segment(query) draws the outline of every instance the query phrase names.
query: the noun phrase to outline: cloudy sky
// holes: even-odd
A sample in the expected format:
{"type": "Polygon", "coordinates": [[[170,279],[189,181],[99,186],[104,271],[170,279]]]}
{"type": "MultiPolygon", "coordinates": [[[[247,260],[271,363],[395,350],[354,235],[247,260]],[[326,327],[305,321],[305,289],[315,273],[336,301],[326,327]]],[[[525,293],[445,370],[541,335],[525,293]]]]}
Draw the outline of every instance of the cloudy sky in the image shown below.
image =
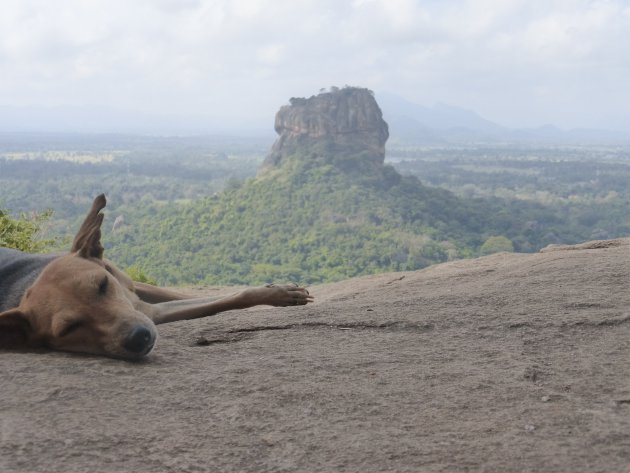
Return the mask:
{"type": "Polygon", "coordinates": [[[208,115],[230,119],[272,120],[276,110],[293,96],[309,96],[330,85],[360,85],[381,92],[394,93],[427,107],[440,102],[473,110],[488,119],[509,127],[538,126],[549,122],[561,127],[592,127],[630,130],[630,0],[141,0],[2,0],[0,20],[0,106],[100,106],[164,115],[208,115]]]}

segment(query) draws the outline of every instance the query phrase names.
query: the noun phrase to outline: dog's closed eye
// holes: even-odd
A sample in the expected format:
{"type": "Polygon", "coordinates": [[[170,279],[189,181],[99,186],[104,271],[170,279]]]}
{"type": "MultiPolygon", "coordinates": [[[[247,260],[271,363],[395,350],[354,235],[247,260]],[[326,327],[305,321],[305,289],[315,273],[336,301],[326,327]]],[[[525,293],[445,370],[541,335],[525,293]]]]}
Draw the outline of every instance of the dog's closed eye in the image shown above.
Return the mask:
{"type": "Polygon", "coordinates": [[[109,279],[106,275],[101,281],[98,286],[98,293],[101,295],[105,295],[107,292],[109,283],[109,279]]]}
{"type": "Polygon", "coordinates": [[[65,326],[63,330],[59,333],[59,337],[64,337],[71,334],[72,333],[83,326],[83,322],[81,321],[74,321],[65,326]]]}

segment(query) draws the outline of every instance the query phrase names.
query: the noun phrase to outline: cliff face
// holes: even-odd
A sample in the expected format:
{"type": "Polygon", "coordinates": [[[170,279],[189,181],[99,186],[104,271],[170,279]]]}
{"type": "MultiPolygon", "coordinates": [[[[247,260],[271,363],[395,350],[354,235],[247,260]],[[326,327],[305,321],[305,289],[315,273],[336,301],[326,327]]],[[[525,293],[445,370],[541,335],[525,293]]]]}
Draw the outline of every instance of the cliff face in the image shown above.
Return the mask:
{"type": "Polygon", "coordinates": [[[389,136],[387,123],[383,120],[381,111],[371,91],[361,88],[347,87],[343,89],[336,89],[308,98],[292,98],[289,105],[283,106],[275,116],[275,129],[279,136],[262,166],[261,171],[280,166],[286,157],[299,154],[307,159],[323,159],[348,170],[372,169],[382,167],[385,154],[385,144],[389,136]]]}

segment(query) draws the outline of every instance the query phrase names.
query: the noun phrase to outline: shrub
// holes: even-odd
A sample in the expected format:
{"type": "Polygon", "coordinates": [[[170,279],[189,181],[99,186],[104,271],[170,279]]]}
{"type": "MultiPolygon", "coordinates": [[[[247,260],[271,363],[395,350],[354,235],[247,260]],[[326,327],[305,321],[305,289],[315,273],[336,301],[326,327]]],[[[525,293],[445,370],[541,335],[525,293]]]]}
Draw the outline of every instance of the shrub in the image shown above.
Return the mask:
{"type": "Polygon", "coordinates": [[[0,209],[0,247],[12,248],[26,252],[34,253],[47,251],[57,241],[53,239],[38,239],[42,225],[51,217],[52,211],[47,211],[29,216],[22,214],[16,218],[11,217],[7,211],[0,209]]]}
{"type": "Polygon", "coordinates": [[[128,267],[125,271],[130,278],[135,281],[152,285],[157,285],[157,281],[151,277],[146,275],[142,269],[137,266],[133,265],[128,267]]]}
{"type": "Polygon", "coordinates": [[[503,252],[514,252],[514,246],[511,240],[504,236],[492,236],[487,239],[483,244],[480,249],[480,255],[482,256],[489,255],[494,253],[503,252]]]}

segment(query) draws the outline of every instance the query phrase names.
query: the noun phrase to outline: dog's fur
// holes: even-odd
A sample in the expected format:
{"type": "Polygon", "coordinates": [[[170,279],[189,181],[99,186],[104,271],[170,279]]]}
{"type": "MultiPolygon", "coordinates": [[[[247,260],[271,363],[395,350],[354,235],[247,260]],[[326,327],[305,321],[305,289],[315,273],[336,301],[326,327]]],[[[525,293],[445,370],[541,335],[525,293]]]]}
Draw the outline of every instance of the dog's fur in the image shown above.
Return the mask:
{"type": "Polygon", "coordinates": [[[100,228],[103,220],[102,210],[107,203],[103,194],[95,199],[91,209],[76,236],[69,254],[59,255],[31,255],[8,249],[0,249],[0,348],[31,347],[43,346],[58,350],[96,354],[138,360],[153,349],[157,337],[156,324],[209,316],[224,311],[262,305],[282,306],[303,305],[313,300],[306,289],[292,285],[281,286],[273,285],[248,289],[226,298],[191,298],[173,291],[132,281],[128,276],[103,257],[100,228]]]}

